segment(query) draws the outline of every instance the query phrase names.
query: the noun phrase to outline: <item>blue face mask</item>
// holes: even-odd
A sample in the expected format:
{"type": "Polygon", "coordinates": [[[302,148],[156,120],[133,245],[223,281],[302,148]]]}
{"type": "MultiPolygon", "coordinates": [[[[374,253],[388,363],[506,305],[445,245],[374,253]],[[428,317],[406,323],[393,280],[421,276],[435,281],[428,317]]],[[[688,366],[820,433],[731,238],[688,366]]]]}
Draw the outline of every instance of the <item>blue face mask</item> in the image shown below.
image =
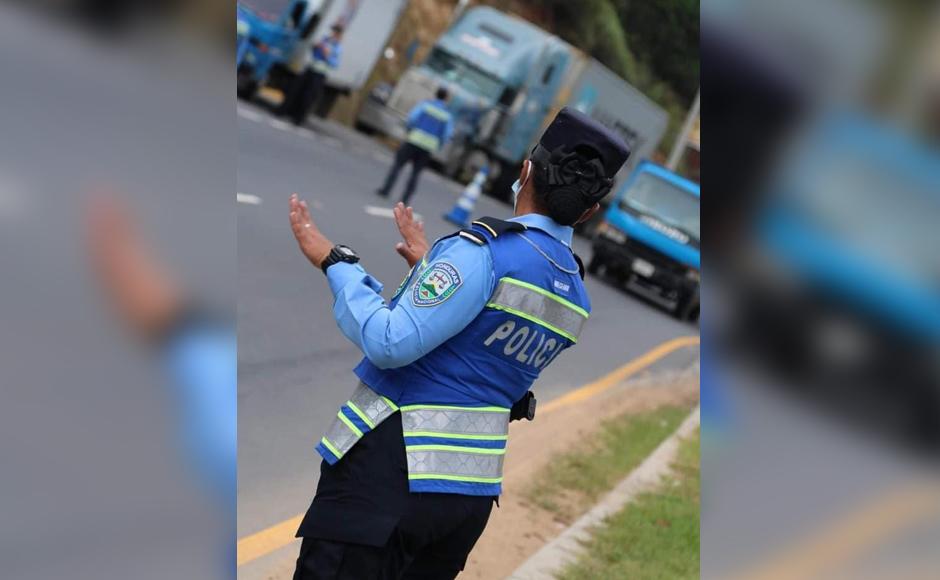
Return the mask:
{"type": "Polygon", "coordinates": [[[514,211],[516,206],[519,194],[521,190],[521,182],[517,179],[511,186],[514,211]]]}

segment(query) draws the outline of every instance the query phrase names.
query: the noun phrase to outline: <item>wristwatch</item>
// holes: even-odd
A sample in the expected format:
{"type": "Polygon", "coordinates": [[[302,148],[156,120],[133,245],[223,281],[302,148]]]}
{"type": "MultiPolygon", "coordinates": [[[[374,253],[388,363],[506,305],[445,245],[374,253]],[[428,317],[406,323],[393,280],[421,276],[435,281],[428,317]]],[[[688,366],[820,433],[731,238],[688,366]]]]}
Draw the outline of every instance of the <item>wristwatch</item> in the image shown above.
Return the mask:
{"type": "Polygon", "coordinates": [[[327,268],[339,262],[344,262],[352,264],[359,262],[360,258],[352,249],[344,245],[335,245],[330,252],[326,259],[322,262],[321,267],[324,273],[326,273],[327,268]]]}

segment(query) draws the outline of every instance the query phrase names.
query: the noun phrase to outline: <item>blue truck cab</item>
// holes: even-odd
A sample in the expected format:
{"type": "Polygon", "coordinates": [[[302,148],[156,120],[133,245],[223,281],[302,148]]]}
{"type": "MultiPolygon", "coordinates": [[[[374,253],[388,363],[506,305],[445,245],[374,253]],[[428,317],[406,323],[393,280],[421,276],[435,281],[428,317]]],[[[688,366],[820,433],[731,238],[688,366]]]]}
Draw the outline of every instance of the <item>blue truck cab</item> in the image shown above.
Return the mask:
{"type": "Polygon", "coordinates": [[[756,354],[822,395],[838,409],[859,414],[866,428],[896,433],[916,444],[928,444],[935,454],[940,445],[940,261],[937,257],[937,217],[940,213],[940,160],[935,150],[891,125],[856,112],[830,112],[800,134],[756,212],[748,253],[734,260],[738,267],[732,326],[756,354]]]}
{"type": "Polygon", "coordinates": [[[237,5],[237,30],[238,44],[237,63],[237,87],[238,95],[243,98],[251,98],[260,86],[268,77],[274,67],[285,62],[290,56],[299,41],[308,37],[313,31],[319,21],[319,15],[316,11],[320,5],[320,1],[292,0],[280,13],[272,15],[260,12],[240,1],[237,5]]]}
{"type": "Polygon", "coordinates": [[[699,185],[645,159],[640,163],[613,198],[593,239],[593,253],[587,269],[590,274],[604,273],[624,284],[627,288],[670,310],[681,320],[697,320],[699,311],[700,255],[700,189],[699,185]]]}

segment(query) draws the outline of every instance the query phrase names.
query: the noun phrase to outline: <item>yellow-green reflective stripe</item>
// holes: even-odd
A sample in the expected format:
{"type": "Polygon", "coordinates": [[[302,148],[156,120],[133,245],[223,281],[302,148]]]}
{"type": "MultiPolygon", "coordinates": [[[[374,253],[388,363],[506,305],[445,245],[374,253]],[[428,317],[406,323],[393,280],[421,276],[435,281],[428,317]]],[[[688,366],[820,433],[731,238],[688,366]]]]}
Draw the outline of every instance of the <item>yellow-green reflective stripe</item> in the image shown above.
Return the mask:
{"type": "Polygon", "coordinates": [[[375,427],[374,423],[369,419],[367,415],[363,412],[351,401],[347,401],[347,405],[365,424],[369,426],[370,429],[374,429],[375,427]]]}
{"type": "Polygon", "coordinates": [[[426,431],[405,431],[403,436],[410,437],[435,437],[472,440],[507,440],[509,435],[473,435],[453,433],[426,431]]]}
{"type": "Polygon", "coordinates": [[[503,477],[493,478],[489,478],[466,476],[461,476],[442,474],[435,474],[419,473],[417,474],[409,474],[408,478],[413,480],[428,479],[437,479],[455,481],[461,481],[479,483],[489,483],[496,484],[501,483],[503,477]]]}
{"type": "Polygon", "coordinates": [[[324,437],[321,438],[321,443],[334,454],[337,458],[341,458],[343,454],[324,437]]]}
{"type": "Polygon", "coordinates": [[[426,409],[441,409],[446,410],[469,411],[496,412],[509,412],[510,408],[505,408],[493,406],[483,407],[465,407],[442,405],[407,405],[400,408],[403,411],[408,411],[426,409]]]}
{"type": "Polygon", "coordinates": [[[514,309],[509,307],[493,303],[488,303],[487,307],[507,312],[516,315],[547,328],[553,331],[575,343],[577,342],[577,338],[566,332],[554,326],[531,315],[514,309]]]}
{"type": "Polygon", "coordinates": [[[575,311],[585,318],[589,318],[589,313],[582,308],[549,291],[529,283],[509,277],[502,277],[500,281],[529,289],[547,297],[575,311]]]}
{"type": "Polygon", "coordinates": [[[386,397],[380,395],[381,399],[394,411],[398,411],[399,407],[386,397]]]}
{"type": "Polygon", "coordinates": [[[431,134],[420,129],[412,129],[409,133],[407,138],[408,142],[423,148],[432,149],[437,149],[440,143],[439,138],[431,134]]]}
{"type": "Polygon", "coordinates": [[[446,451],[467,453],[491,455],[505,455],[506,449],[498,449],[476,448],[448,445],[438,445],[430,444],[428,445],[418,445],[406,446],[406,452],[417,451],[446,451]]]}
{"type": "Polygon", "coordinates": [[[428,105],[424,107],[424,111],[439,120],[444,121],[449,121],[451,117],[448,111],[432,106],[428,105]]]}
{"type": "Polygon", "coordinates": [[[344,415],[342,411],[340,411],[337,416],[341,421],[345,423],[347,427],[357,435],[357,437],[362,437],[363,433],[344,415]]]}

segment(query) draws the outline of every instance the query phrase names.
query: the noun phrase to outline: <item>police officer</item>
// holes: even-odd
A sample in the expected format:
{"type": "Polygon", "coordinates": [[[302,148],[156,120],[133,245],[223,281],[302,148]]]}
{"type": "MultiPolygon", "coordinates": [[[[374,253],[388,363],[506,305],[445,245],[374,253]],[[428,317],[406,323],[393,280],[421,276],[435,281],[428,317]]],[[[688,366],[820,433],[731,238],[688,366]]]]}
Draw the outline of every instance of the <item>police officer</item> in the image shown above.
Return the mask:
{"type": "Polygon", "coordinates": [[[306,118],[310,107],[319,100],[326,82],[326,78],[330,71],[338,68],[342,52],[341,43],[344,31],[342,24],[336,23],[331,28],[331,34],[314,45],[312,49],[304,52],[304,64],[302,73],[292,82],[289,90],[282,104],[277,110],[277,114],[288,117],[296,125],[301,125],[306,118]]]}
{"type": "Polygon", "coordinates": [[[563,109],[548,127],[514,183],[515,217],[506,221],[486,217],[428,247],[422,228],[401,203],[394,210],[404,241],[396,247],[413,267],[387,305],[380,295],[383,286],[358,264],[359,258],[351,248],[331,244],[312,222],[306,203],[290,197],[292,230],[306,258],[325,272],[334,297],[333,314],[341,330],[366,356],[354,370],[360,381],[316,447],[323,459],[317,493],[296,535],[303,538],[294,579],[453,578],[463,569],[467,556],[484,529],[494,501],[500,492],[509,421],[534,416],[534,400],[529,389],[537,377],[562,351],[576,343],[591,311],[580,262],[570,248],[574,226],[593,215],[630,152],[622,139],[576,111],[563,109]]]}
{"type": "Polygon", "coordinates": [[[406,125],[407,136],[405,142],[399,148],[384,184],[376,193],[383,197],[388,197],[403,165],[411,163],[411,174],[401,201],[407,205],[416,188],[418,177],[430,160],[432,154],[442,147],[450,138],[453,131],[453,118],[447,107],[448,91],[442,87],[436,91],[435,98],[422,101],[410,111],[406,125]]]}

